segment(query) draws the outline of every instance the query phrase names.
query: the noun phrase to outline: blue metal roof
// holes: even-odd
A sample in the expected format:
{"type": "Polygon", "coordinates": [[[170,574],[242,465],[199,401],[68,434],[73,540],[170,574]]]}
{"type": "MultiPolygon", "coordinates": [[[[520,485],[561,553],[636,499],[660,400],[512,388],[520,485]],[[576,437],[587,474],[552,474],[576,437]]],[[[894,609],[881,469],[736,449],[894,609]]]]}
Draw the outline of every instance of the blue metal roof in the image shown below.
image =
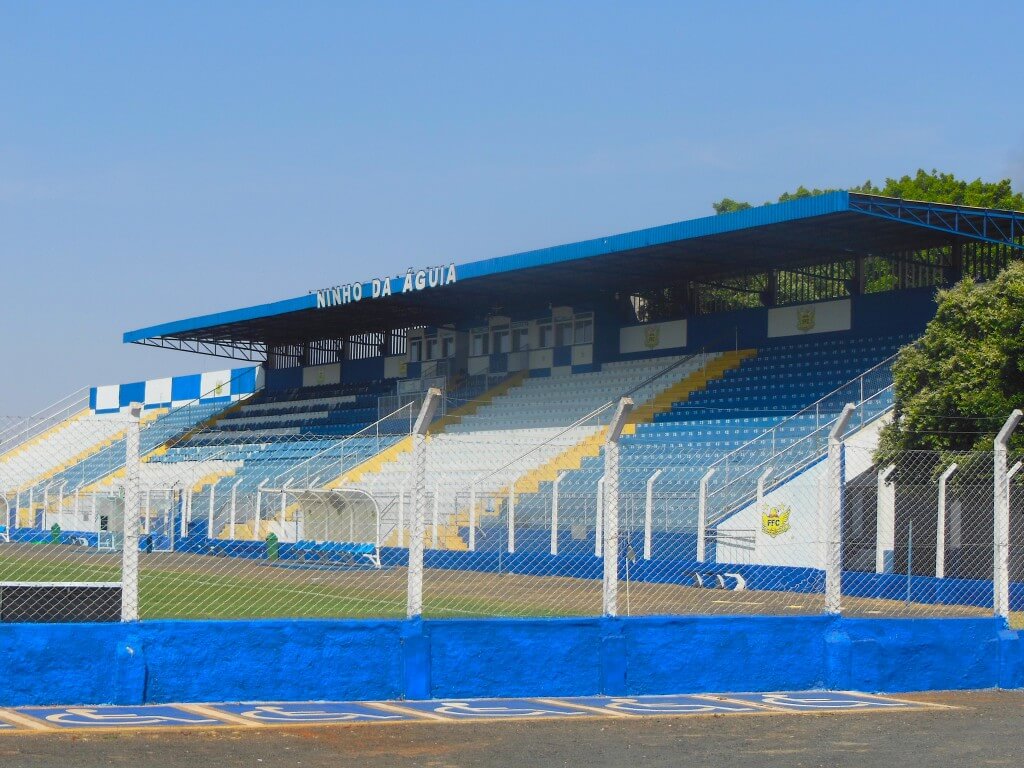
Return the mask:
{"type": "MultiPolygon", "coordinates": [[[[318,309],[316,293],[265,304],[179,320],[126,332],[124,342],[176,346],[170,340],[187,340],[231,347],[241,343],[301,343],[323,332],[326,324],[335,335],[323,335],[319,338],[338,338],[345,334],[444,322],[454,305],[476,302],[485,308],[517,291],[525,298],[552,286],[577,293],[589,289],[630,288],[626,281],[651,281],[778,266],[787,262],[810,263],[836,257],[840,253],[867,253],[873,249],[927,247],[949,243],[954,238],[983,240],[1024,247],[1024,217],[1022,213],[907,201],[838,191],[719,215],[714,215],[625,233],[457,265],[457,283],[405,294],[396,290],[393,295],[318,309]]],[[[364,296],[370,296],[371,283],[362,283],[364,296]]]]}

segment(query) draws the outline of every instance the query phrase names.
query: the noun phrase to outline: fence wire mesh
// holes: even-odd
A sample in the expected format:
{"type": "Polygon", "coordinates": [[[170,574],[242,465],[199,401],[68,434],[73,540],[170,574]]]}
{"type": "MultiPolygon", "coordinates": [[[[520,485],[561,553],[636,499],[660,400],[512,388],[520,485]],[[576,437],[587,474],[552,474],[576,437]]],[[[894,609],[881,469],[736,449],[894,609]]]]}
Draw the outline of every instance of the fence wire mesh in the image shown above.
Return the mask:
{"type": "MultiPolygon", "coordinates": [[[[880,467],[866,449],[847,446],[848,481],[844,501],[844,553],[843,604],[845,613],[870,616],[989,615],[993,606],[993,452],[985,451],[940,454],[928,451],[906,451],[889,458],[880,467]]],[[[1019,534],[1010,550],[1021,551],[1019,534]]]]}
{"type": "MultiPolygon", "coordinates": [[[[423,438],[412,434],[423,395],[408,392],[391,412],[375,398],[368,427],[344,410],[368,397],[348,390],[243,404],[208,396],[178,407],[143,410],[138,423],[126,412],[96,414],[79,395],[27,419],[5,419],[0,437],[0,589],[45,583],[55,588],[22,595],[23,616],[56,620],[81,612],[109,610],[136,595],[139,618],[346,617],[454,617],[760,613],[780,616],[830,611],[827,574],[834,572],[842,613],[860,616],[979,616],[993,613],[994,452],[947,454],[908,451],[880,462],[875,455],[877,429],[892,397],[883,370],[873,370],[814,405],[727,450],[764,419],[659,421],[658,414],[691,385],[721,374],[714,354],[665,361],[608,367],[599,374],[529,379],[521,375],[467,382],[447,396],[423,438]],[[829,434],[846,398],[857,403],[838,465],[828,459],[829,434]],[[609,450],[609,430],[620,394],[636,401],[617,447],[609,450]],[[309,431],[301,425],[313,408],[332,415],[331,430],[309,431]],[[138,426],[138,472],[127,462],[132,424],[138,426]],[[414,541],[423,547],[422,569],[408,568],[414,541]],[[832,510],[841,498],[840,527],[833,526],[832,510]]],[[[1024,472],[1009,481],[1009,607],[1024,608],[1024,472]]]]}
{"type": "Polygon", "coordinates": [[[119,545],[124,523],[124,484],[104,483],[107,464],[119,453],[120,459],[115,468],[123,466],[126,436],[134,421],[126,414],[92,415],[88,409],[88,392],[70,397],[50,409],[27,418],[10,420],[0,437],[0,504],[3,510],[0,532],[0,621],[48,621],[97,618],[114,619],[120,616],[122,569],[119,545]],[[50,585],[47,589],[36,589],[41,582],[50,585]]]}

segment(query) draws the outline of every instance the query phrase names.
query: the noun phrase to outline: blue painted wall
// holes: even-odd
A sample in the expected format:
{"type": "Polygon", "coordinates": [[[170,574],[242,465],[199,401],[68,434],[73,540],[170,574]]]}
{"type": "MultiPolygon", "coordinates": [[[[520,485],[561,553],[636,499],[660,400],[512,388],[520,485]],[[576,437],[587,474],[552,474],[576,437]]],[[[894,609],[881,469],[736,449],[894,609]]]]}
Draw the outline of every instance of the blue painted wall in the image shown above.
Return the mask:
{"type": "Polygon", "coordinates": [[[0,624],[0,705],[260,700],[385,699],[465,696],[610,695],[832,688],[885,692],[932,689],[1024,687],[1024,641],[997,619],[860,619],[829,617],[691,616],[563,619],[152,621],[132,624],[0,624]]]}

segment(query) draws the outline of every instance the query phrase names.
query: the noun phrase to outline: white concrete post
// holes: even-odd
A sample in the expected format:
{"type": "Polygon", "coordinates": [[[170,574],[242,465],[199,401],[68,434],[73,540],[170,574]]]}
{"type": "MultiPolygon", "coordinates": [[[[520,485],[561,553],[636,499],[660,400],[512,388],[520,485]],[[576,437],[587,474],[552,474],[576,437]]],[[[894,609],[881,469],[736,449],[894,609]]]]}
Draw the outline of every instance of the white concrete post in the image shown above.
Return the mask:
{"type": "Polygon", "coordinates": [[[294,477],[290,477],[282,487],[280,497],[279,517],[278,521],[281,527],[282,533],[286,517],[287,497],[287,491],[294,480],[294,477]]]}
{"type": "Polygon", "coordinates": [[[892,560],[895,547],[895,487],[889,480],[896,468],[896,464],[891,464],[879,472],[877,478],[876,505],[876,573],[886,573],[892,571],[892,560]]]}
{"type": "Polygon", "coordinates": [[[509,486],[508,491],[508,507],[507,522],[508,526],[507,549],[508,553],[514,553],[516,544],[516,530],[515,505],[516,501],[515,490],[515,481],[513,480],[509,486]]]}
{"type": "Polygon", "coordinates": [[[94,490],[91,496],[91,512],[95,529],[97,533],[100,531],[100,521],[97,512],[97,498],[96,493],[94,490]]]}
{"type": "Polygon", "coordinates": [[[1009,611],[1009,529],[1010,517],[1009,480],[1007,468],[1007,448],[1010,437],[1022,418],[1022,411],[1016,408],[1010,415],[994,440],[994,551],[993,588],[994,615],[1007,619],[1009,611]]]}
{"type": "Polygon", "coordinates": [[[259,485],[257,488],[256,501],[254,514],[253,535],[253,540],[259,540],[260,538],[261,512],[262,492],[263,487],[269,482],[269,478],[265,478],[259,485]]]}
{"type": "Polygon", "coordinates": [[[646,485],[645,512],[644,537],[643,557],[646,561],[651,559],[652,545],[653,513],[653,488],[656,481],[662,473],[663,469],[657,469],[648,479],[646,485]]]}
{"type": "Polygon", "coordinates": [[[212,540],[214,537],[214,527],[215,523],[214,519],[215,513],[215,488],[217,483],[215,481],[209,488],[208,520],[207,533],[207,538],[212,540]]]}
{"type": "Polygon", "coordinates": [[[425,396],[413,429],[413,505],[410,535],[407,575],[407,616],[412,618],[422,615],[424,544],[426,509],[426,469],[427,457],[426,434],[442,396],[440,389],[431,387],[425,396]]]}
{"type": "Polygon", "coordinates": [[[142,407],[140,403],[132,403],[129,408],[129,420],[126,433],[126,451],[125,460],[123,536],[121,581],[122,591],[121,621],[126,622],[137,621],[139,617],[138,586],[140,493],[140,436],[139,423],[142,407]]]}
{"type": "Polygon", "coordinates": [[[697,537],[696,558],[698,562],[704,562],[706,558],[706,539],[707,517],[707,489],[710,480],[716,470],[713,466],[702,477],[699,484],[698,500],[697,537]]]}
{"type": "Polygon", "coordinates": [[[436,482],[434,488],[432,511],[431,539],[433,549],[437,549],[439,542],[438,526],[439,524],[439,507],[440,489],[439,482],[436,482]]]}
{"type": "Polygon", "coordinates": [[[180,535],[183,539],[187,537],[188,533],[188,525],[191,520],[192,502],[192,488],[190,487],[185,490],[183,505],[183,510],[180,523],[180,535]]]}
{"type": "Polygon", "coordinates": [[[242,480],[240,479],[232,485],[230,500],[229,538],[233,541],[236,537],[237,511],[237,489],[242,480]]]}
{"type": "Polygon", "coordinates": [[[619,529],[619,503],[620,439],[623,428],[633,407],[633,400],[628,397],[621,397],[608,431],[605,443],[604,528],[604,570],[603,611],[605,616],[617,616],[619,529]]]}
{"type": "Polygon", "coordinates": [[[936,532],[935,575],[939,578],[945,578],[946,521],[946,495],[947,481],[958,468],[957,464],[953,463],[940,475],[938,483],[937,525],[936,532]]]}
{"type": "Polygon", "coordinates": [[[476,547],[476,521],[477,517],[476,502],[476,493],[475,484],[471,484],[470,488],[469,507],[469,514],[468,521],[469,525],[468,540],[469,538],[468,547],[469,551],[475,551],[476,547]]]}
{"type": "Polygon", "coordinates": [[[551,530],[550,535],[550,555],[557,555],[559,546],[559,486],[566,472],[559,472],[552,484],[551,530]]]}
{"type": "Polygon", "coordinates": [[[397,543],[399,547],[404,547],[406,542],[405,521],[405,489],[401,488],[399,492],[398,515],[398,541],[397,543]]]}
{"type": "Polygon", "coordinates": [[[66,484],[66,479],[65,481],[61,481],[58,487],[59,491],[58,500],[58,523],[63,528],[65,527],[66,523],[63,504],[64,500],[64,488],[66,484]]]}
{"type": "Polygon", "coordinates": [[[764,500],[764,490],[767,480],[771,475],[774,470],[774,467],[767,467],[759,477],[757,482],[756,499],[758,511],[763,512],[762,507],[764,500]]]}
{"type": "Polygon", "coordinates": [[[603,548],[604,498],[604,491],[605,479],[603,475],[597,482],[595,529],[595,557],[602,557],[603,548]]]}
{"type": "Polygon", "coordinates": [[[828,455],[826,469],[826,497],[825,501],[826,525],[825,578],[825,603],[826,613],[836,615],[841,612],[842,520],[842,509],[844,488],[843,439],[849,422],[855,409],[855,404],[847,403],[830,431],[828,439],[828,455]]]}

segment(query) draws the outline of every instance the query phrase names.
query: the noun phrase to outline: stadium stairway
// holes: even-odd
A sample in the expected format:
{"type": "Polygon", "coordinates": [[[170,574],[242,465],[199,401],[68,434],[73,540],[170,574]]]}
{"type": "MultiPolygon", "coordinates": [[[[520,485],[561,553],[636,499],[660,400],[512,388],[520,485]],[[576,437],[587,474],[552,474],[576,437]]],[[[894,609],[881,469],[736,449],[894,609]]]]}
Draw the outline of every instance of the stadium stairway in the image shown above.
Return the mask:
{"type": "MultiPolygon", "coordinates": [[[[712,357],[698,369],[656,393],[633,410],[623,431],[624,436],[635,434],[637,425],[649,422],[658,414],[669,411],[674,403],[683,402],[757,353],[755,349],[747,349],[722,353],[712,357]]],[[[599,458],[608,431],[602,427],[544,464],[526,473],[513,482],[511,492],[517,500],[538,493],[542,484],[550,484],[562,473],[580,469],[584,461],[599,458]]],[[[493,518],[507,512],[507,500],[511,488],[507,485],[498,492],[496,502],[489,505],[478,501],[475,516],[479,524],[486,524],[488,516],[493,518]]],[[[468,509],[458,513],[453,522],[461,528],[470,525],[468,509]]]]}
{"type": "MultiPolygon", "coordinates": [[[[429,436],[427,473],[430,492],[438,497],[438,524],[428,523],[425,534],[427,547],[464,549],[468,546],[460,527],[466,517],[467,492],[471,484],[482,497],[496,498],[511,483],[525,476],[534,483],[563,464],[569,465],[595,450],[602,440],[599,421],[575,423],[627,391],[635,390],[634,395],[643,405],[640,418],[647,417],[712,379],[751,353],[747,352],[609,363],[596,372],[523,380],[477,409],[429,436]]],[[[355,485],[381,498],[396,498],[408,485],[412,455],[407,451],[396,454],[359,477],[355,485]]]]}
{"type": "MultiPolygon", "coordinates": [[[[771,445],[737,454],[753,467],[782,452],[816,430],[823,419],[833,418],[844,402],[840,399],[822,404],[823,411],[784,420],[891,357],[911,337],[907,335],[794,341],[767,346],[685,398],[661,399],[652,413],[638,408],[641,418],[632,433],[625,432],[621,443],[620,492],[643,496],[647,479],[660,468],[656,492],[666,500],[660,515],[666,530],[689,531],[687,535],[664,534],[665,544],[659,549],[674,552],[680,557],[694,557],[697,489],[706,469],[724,456],[749,445],[760,436],[783,422],[774,432],[771,445]]],[[[599,448],[582,458],[579,468],[569,465],[559,486],[560,551],[592,551],[598,482],[603,474],[603,452],[599,448]],[[592,531],[589,542],[568,535],[573,527],[592,531]]],[[[517,549],[532,548],[541,551],[548,548],[552,482],[557,475],[547,471],[532,494],[532,485],[516,496],[517,549]]],[[[497,535],[483,536],[484,546],[500,546],[504,539],[499,530],[506,524],[503,513],[490,523],[497,535]]],[[[879,388],[892,381],[890,368],[882,366],[873,373],[879,388]]],[[[882,395],[873,405],[878,413],[888,408],[892,399],[882,395]]],[[[477,522],[486,530],[487,520],[477,522]]],[[[742,465],[733,468],[743,473],[742,465]]]]}

